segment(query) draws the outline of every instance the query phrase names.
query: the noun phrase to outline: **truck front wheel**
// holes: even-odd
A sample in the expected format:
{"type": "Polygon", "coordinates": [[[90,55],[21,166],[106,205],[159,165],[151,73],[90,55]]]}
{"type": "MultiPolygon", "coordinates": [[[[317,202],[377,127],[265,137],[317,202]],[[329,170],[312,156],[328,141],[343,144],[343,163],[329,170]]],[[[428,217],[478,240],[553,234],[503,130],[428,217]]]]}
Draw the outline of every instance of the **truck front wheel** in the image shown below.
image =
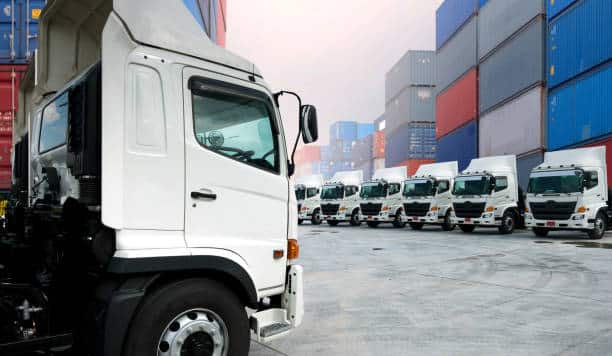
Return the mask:
{"type": "Polygon", "coordinates": [[[501,224],[499,227],[499,232],[502,234],[511,234],[514,230],[516,223],[516,218],[514,212],[509,210],[504,213],[502,219],[501,224]]]}
{"type": "Polygon", "coordinates": [[[298,225],[301,225],[303,223],[303,219],[298,219],[298,225]]]}
{"type": "Polygon", "coordinates": [[[224,285],[216,281],[207,279],[186,279],[163,287],[147,297],[133,321],[125,344],[124,355],[156,355],[160,356],[181,355],[207,355],[211,356],[222,355],[234,355],[245,356],[249,354],[250,340],[250,329],[245,307],[238,297],[224,285]]]}
{"type": "Polygon", "coordinates": [[[358,226],[361,225],[361,222],[359,218],[359,212],[358,210],[354,210],[352,214],[350,220],[350,225],[354,226],[358,226]]]}
{"type": "Polygon", "coordinates": [[[442,230],[445,231],[450,231],[454,230],[456,225],[452,223],[451,218],[451,213],[449,210],[445,215],[443,224],[442,225],[442,230]]]}
{"type": "Polygon", "coordinates": [[[601,239],[604,235],[607,229],[607,217],[601,212],[599,212],[596,217],[595,220],[594,225],[594,229],[588,231],[588,235],[590,239],[601,239]]]}
{"type": "Polygon", "coordinates": [[[322,221],[320,211],[319,209],[315,209],[315,210],[312,215],[311,220],[312,225],[320,225],[322,221]]]}
{"type": "Polygon", "coordinates": [[[401,218],[402,211],[400,210],[398,211],[397,211],[394,219],[392,223],[395,228],[404,228],[406,224],[406,223],[402,221],[402,216],[401,218]]]}

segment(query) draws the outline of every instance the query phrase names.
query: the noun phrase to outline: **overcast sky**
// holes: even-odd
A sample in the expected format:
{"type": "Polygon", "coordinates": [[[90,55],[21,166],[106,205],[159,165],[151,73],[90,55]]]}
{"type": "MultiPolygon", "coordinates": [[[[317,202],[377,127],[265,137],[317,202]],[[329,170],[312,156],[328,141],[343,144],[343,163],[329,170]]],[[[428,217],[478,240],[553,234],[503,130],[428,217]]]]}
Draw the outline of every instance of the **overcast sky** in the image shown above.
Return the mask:
{"type": "MultiPolygon", "coordinates": [[[[228,0],[227,45],[228,49],[254,62],[262,72],[265,79],[275,91],[283,89],[297,91],[305,103],[313,104],[318,108],[320,144],[328,143],[329,124],[339,120],[356,120],[362,122],[371,122],[384,112],[384,76],[389,69],[409,49],[435,49],[435,10],[443,0],[228,0]]],[[[286,134],[288,139],[294,138],[297,128],[296,111],[288,110],[295,102],[285,98],[281,103],[286,134]]]]}

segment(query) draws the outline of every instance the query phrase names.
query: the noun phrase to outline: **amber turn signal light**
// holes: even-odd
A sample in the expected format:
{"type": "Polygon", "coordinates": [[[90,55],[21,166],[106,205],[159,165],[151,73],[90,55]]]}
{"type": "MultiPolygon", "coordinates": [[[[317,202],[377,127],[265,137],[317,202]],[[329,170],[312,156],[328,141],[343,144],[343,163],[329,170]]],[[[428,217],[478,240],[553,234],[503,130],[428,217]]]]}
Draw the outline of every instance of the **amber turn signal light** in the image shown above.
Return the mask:
{"type": "Polygon", "coordinates": [[[588,209],[584,206],[582,206],[578,208],[577,211],[579,213],[585,213],[588,209]]]}
{"type": "Polygon", "coordinates": [[[492,206],[486,208],[486,212],[492,212],[496,209],[492,206]]]}
{"type": "Polygon", "coordinates": [[[287,251],[288,251],[287,255],[287,259],[291,260],[292,259],[297,259],[299,256],[299,245],[297,240],[295,239],[289,239],[288,242],[288,247],[287,251]]]}

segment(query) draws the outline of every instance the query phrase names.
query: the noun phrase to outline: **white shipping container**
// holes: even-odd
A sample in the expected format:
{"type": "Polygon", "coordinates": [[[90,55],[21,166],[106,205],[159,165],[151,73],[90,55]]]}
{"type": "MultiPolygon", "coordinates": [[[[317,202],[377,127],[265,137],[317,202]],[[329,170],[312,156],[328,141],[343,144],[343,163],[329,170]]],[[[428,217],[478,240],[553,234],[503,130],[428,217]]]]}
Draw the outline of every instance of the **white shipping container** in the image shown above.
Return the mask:
{"type": "Polygon", "coordinates": [[[544,101],[545,90],[542,86],[538,86],[504,105],[488,113],[480,118],[479,127],[479,156],[483,157],[487,156],[513,154],[517,155],[538,149],[543,148],[543,130],[545,110],[544,101]]]}

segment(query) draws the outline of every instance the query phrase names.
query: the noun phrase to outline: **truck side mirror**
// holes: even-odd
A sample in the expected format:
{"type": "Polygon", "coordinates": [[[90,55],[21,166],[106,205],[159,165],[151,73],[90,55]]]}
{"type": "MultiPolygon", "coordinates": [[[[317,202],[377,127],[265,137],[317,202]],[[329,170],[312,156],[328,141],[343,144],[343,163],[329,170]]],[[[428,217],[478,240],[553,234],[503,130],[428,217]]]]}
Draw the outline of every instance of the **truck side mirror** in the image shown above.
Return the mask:
{"type": "Polygon", "coordinates": [[[316,108],[312,105],[303,105],[301,108],[300,120],[300,124],[302,131],[302,136],[304,143],[308,144],[317,141],[318,137],[318,130],[317,115],[316,108]]]}

